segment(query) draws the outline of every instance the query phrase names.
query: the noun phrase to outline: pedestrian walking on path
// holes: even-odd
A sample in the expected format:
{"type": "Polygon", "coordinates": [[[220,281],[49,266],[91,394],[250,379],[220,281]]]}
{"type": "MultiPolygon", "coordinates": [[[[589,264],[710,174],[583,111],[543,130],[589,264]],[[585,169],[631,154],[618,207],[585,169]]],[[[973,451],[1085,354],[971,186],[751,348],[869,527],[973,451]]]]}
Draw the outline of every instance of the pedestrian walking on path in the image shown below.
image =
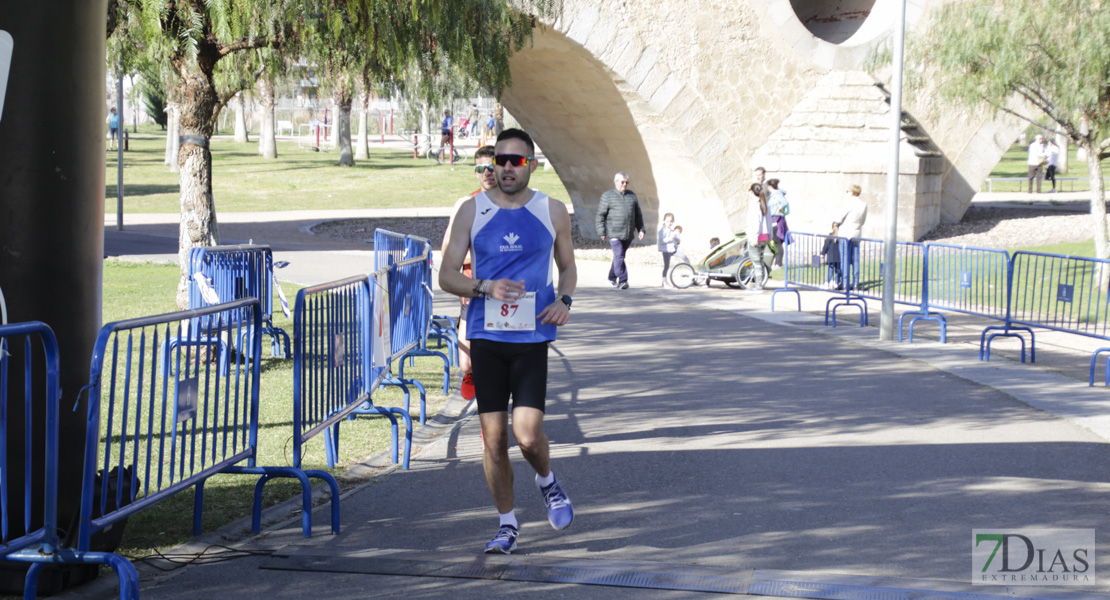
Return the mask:
{"type": "Polygon", "coordinates": [[[608,278],[612,287],[623,289],[628,289],[628,272],[625,262],[626,253],[634,238],[642,240],[645,234],[643,216],[636,194],[628,189],[629,179],[627,173],[619,172],[614,177],[614,188],[607,191],[601,196],[595,222],[597,232],[603,242],[608,241],[614,253],[608,278]]]}
{"type": "Polygon", "coordinates": [[[516,549],[519,527],[514,510],[513,472],[508,453],[509,404],[512,400],[512,430],[523,455],[536,472],[535,480],[547,508],[550,525],[558,530],[571,525],[573,508],[550,466],[550,445],[543,428],[547,382],[548,344],[556,339],[556,328],[569,322],[572,295],[577,284],[570,217],[564,205],[527,186],[536,165],[533,140],[521,129],[507,129],[498,136],[493,162],[498,188],[480,193],[462,203],[455,217],[444,252],[439,281],[445,292],[472,298],[468,313],[468,333],[479,417],[484,440],[483,463],[486,480],[500,517],[499,529],[484,552],[509,554],[516,549]],[[463,275],[461,269],[468,250],[472,254],[473,278],[463,275]],[[552,256],[558,271],[558,290],[553,286],[552,256]]]}

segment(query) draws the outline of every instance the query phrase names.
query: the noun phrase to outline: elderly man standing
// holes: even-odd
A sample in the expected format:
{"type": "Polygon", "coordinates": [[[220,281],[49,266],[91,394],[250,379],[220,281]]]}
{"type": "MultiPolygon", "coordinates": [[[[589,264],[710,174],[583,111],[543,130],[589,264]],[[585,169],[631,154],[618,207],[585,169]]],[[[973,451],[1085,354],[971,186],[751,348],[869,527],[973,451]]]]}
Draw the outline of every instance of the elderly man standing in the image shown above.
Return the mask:
{"type": "Polygon", "coordinates": [[[1048,154],[1048,150],[1043,135],[1038,134],[1028,148],[1028,193],[1033,193],[1033,182],[1036,181],[1037,194],[1042,192],[1042,183],[1044,171],[1044,166],[1047,162],[1048,154]]]}
{"type": "Polygon", "coordinates": [[[628,289],[628,274],[625,262],[625,255],[634,238],[642,240],[645,234],[642,212],[636,194],[628,189],[629,179],[627,173],[619,172],[614,177],[614,188],[605,192],[601,197],[595,221],[595,225],[601,240],[610,242],[613,253],[613,259],[608,278],[613,288],[628,289]]]}

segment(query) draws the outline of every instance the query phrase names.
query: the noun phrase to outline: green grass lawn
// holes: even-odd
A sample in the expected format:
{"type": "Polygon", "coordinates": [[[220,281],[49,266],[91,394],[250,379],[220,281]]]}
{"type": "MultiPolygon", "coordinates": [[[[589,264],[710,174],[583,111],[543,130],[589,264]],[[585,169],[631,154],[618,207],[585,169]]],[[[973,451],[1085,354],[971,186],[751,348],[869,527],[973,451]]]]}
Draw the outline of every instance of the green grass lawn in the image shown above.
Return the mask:
{"type": "MultiPolygon", "coordinates": [[[[176,265],[107,260],[104,265],[104,323],[130,318],[173,312],[175,291],[180,274],[176,265]]],[[[292,465],[292,436],[293,360],[270,358],[268,339],[264,341],[260,388],[259,466],[292,465]]],[[[129,518],[121,552],[130,555],[146,555],[153,548],[163,549],[193,538],[191,521],[193,494],[186,490],[129,518]]],[[[250,514],[255,476],[216,475],[205,486],[204,532],[208,532],[250,514]]],[[[330,471],[342,481],[347,466],[390,447],[389,423],[385,418],[364,416],[343,423],[337,468],[330,471]]],[[[417,358],[415,367],[406,367],[404,375],[421,380],[428,389],[428,415],[436,414],[446,398],[441,395],[442,361],[434,358],[417,358]]],[[[293,480],[277,479],[265,486],[265,505],[269,506],[299,494],[300,488],[293,480]]],[[[303,466],[307,469],[327,469],[321,435],[307,443],[303,466]]],[[[374,402],[380,406],[401,406],[402,394],[398,388],[386,387],[374,393],[374,402]]],[[[292,334],[294,324],[278,310],[274,316],[275,325],[292,334]]],[[[299,287],[286,283],[282,287],[290,299],[294,299],[299,287]]],[[[411,408],[415,424],[419,410],[418,397],[414,390],[411,408]]],[[[326,516],[316,519],[317,524],[325,523],[326,516]]],[[[346,485],[358,483],[347,479],[346,485]]]]}
{"type": "MultiPolygon", "coordinates": [[[[1028,144],[1015,143],[1004,155],[988,177],[993,178],[1020,178],[1020,181],[993,181],[990,191],[999,192],[1023,192],[1028,190],[1027,178],[1028,174],[1027,156],[1028,152],[1028,144]]],[[[1076,148],[1073,144],[1068,146],[1068,173],[1057,173],[1057,189],[1061,191],[1089,191],[1086,161],[1076,158],[1076,148]],[[1079,178],[1075,181],[1068,181],[1073,178],[1079,178]]],[[[1103,168],[1104,177],[1110,176],[1110,161],[1104,161],[1103,168]]],[[[980,187],[980,192],[989,190],[985,181],[980,187]]],[[[1051,184],[1042,184],[1044,190],[1051,189],[1051,184]]]]}
{"type": "MultiPolygon", "coordinates": [[[[411,152],[390,149],[371,143],[370,158],[350,167],[337,166],[337,151],[319,152],[299,148],[295,142],[278,142],[278,159],[267,160],[258,155],[256,137],[247,143],[236,143],[229,136],[212,139],[214,193],[217,212],[418,207],[450,207],[459,198],[477,188],[471,162],[454,165],[439,165],[426,159],[414,159],[411,152]]],[[[165,134],[155,128],[142,128],[130,138],[130,151],[124,153],[124,213],[177,213],[180,209],[178,174],[164,164],[165,134]]],[[[530,185],[566,202],[570,199],[555,171],[540,168],[533,174],[530,185]]],[[[105,197],[106,213],[116,213],[117,154],[111,151],[107,154],[105,197]]]]}

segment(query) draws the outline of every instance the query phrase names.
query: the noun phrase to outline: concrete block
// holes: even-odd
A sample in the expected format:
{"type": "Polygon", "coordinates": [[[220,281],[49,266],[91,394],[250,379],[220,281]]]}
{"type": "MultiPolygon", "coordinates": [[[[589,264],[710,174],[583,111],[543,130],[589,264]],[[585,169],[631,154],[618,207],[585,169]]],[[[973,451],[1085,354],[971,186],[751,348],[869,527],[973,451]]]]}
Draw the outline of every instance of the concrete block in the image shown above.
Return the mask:
{"type": "Polygon", "coordinates": [[[633,66],[625,72],[624,78],[628,85],[635,89],[640,87],[640,86],[655,67],[659,60],[659,53],[657,49],[649,46],[644,49],[633,66]]]}
{"type": "Polygon", "coordinates": [[[720,155],[724,154],[728,149],[731,142],[731,138],[724,131],[717,129],[707,136],[696,152],[696,160],[704,164],[720,155]]]}
{"type": "Polygon", "coordinates": [[[663,108],[672,115],[681,115],[698,100],[698,96],[689,85],[683,85],[676,74],[672,73],[662,87],[656,94],[658,96],[664,90],[669,89],[669,83],[672,79],[680,86],[675,90],[673,100],[663,108]]]}
{"type": "Polygon", "coordinates": [[[708,180],[717,187],[721,186],[727,178],[730,171],[735,168],[735,161],[725,154],[721,154],[712,160],[704,163],[704,171],[708,180]]]}
{"type": "Polygon", "coordinates": [[[651,69],[647,76],[637,89],[637,93],[646,101],[650,102],[650,100],[665,78],[669,73],[660,61],[655,68],[651,69]]]}
{"type": "Polygon", "coordinates": [[[670,112],[670,107],[677,102],[678,96],[680,91],[686,89],[676,74],[670,73],[652,96],[649,103],[651,107],[659,113],[670,112]]]}
{"type": "Polygon", "coordinates": [[[566,37],[584,46],[600,16],[600,10],[595,4],[588,4],[583,6],[579,6],[569,27],[566,31],[566,37]]]}
{"type": "Polygon", "coordinates": [[[638,63],[644,51],[644,45],[633,33],[621,32],[618,37],[623,37],[627,36],[627,42],[621,54],[612,64],[613,71],[621,78],[627,81],[627,75],[638,63]]]}
{"type": "Polygon", "coordinates": [[[836,127],[856,129],[860,129],[866,126],[867,122],[865,116],[857,114],[847,113],[841,113],[830,116],[829,123],[836,127]]]}
{"type": "Polygon", "coordinates": [[[611,19],[605,19],[600,16],[592,28],[584,46],[586,50],[603,62],[602,58],[613,45],[618,29],[617,23],[611,19]]]}
{"type": "Polygon", "coordinates": [[[706,119],[706,112],[701,102],[701,100],[695,97],[687,108],[681,112],[676,122],[676,129],[679,134],[686,142],[688,146],[692,149],[696,148],[695,138],[700,135],[699,132],[704,130],[700,129],[704,123],[709,123],[706,119]]]}

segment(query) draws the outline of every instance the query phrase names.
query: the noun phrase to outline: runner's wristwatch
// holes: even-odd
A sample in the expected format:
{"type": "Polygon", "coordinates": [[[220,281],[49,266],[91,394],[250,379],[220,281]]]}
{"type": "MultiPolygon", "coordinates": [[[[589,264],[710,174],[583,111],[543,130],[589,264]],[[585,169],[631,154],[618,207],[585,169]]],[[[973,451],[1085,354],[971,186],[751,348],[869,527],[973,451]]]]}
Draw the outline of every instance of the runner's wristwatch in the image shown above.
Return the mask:
{"type": "Polygon", "coordinates": [[[570,309],[572,304],[572,300],[571,296],[565,294],[560,297],[560,300],[564,303],[568,310],[570,309]]]}

